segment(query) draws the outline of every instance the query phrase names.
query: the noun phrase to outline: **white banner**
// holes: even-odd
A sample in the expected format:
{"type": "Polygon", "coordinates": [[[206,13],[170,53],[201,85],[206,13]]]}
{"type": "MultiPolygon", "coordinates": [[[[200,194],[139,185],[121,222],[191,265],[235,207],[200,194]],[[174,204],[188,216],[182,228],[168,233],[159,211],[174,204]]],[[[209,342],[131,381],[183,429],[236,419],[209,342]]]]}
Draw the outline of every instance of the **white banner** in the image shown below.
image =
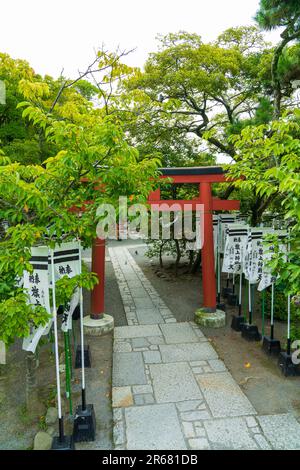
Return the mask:
{"type": "MultiPolygon", "coordinates": [[[[267,265],[271,259],[274,253],[274,245],[270,244],[263,244],[262,251],[263,249],[263,265],[259,280],[258,291],[261,291],[272,285],[276,280],[279,277],[271,274],[270,269],[267,265]]],[[[287,231],[278,230],[274,230],[273,233],[278,236],[279,244],[279,250],[283,253],[287,253],[287,245],[285,242],[287,235],[287,231]]]]}
{"type": "MultiPolygon", "coordinates": [[[[50,308],[48,281],[48,247],[42,246],[40,247],[33,247],[31,250],[31,256],[30,263],[33,268],[33,272],[24,271],[23,276],[23,287],[27,289],[28,293],[28,303],[38,306],[39,305],[45,307],[48,312],[51,313],[50,308]]],[[[35,352],[38,343],[42,335],[47,334],[52,324],[52,320],[51,318],[45,326],[41,326],[37,328],[32,327],[30,335],[26,338],[23,339],[23,344],[22,348],[27,351],[35,352]]]]}
{"type": "MultiPolygon", "coordinates": [[[[71,278],[80,273],[79,258],[79,246],[78,242],[68,242],[61,245],[55,248],[54,253],[54,261],[56,277],[59,279],[65,275],[71,278]]],[[[72,315],[75,309],[79,302],[79,292],[75,291],[70,301],[66,306],[63,314],[61,328],[65,332],[72,329],[72,315]]]]}
{"type": "Polygon", "coordinates": [[[232,224],[228,225],[226,238],[225,245],[222,272],[239,274],[241,272],[248,238],[248,227],[242,224],[232,224]]]}
{"type": "Polygon", "coordinates": [[[226,214],[222,214],[220,215],[219,216],[219,225],[220,223],[219,230],[219,234],[218,245],[219,251],[220,253],[224,253],[226,235],[229,224],[233,224],[234,223],[236,219],[236,215],[226,214]]]}
{"type": "Polygon", "coordinates": [[[271,228],[259,228],[250,228],[247,244],[245,263],[244,271],[246,279],[252,284],[256,284],[260,281],[263,265],[263,238],[264,234],[273,232],[271,228]]]}

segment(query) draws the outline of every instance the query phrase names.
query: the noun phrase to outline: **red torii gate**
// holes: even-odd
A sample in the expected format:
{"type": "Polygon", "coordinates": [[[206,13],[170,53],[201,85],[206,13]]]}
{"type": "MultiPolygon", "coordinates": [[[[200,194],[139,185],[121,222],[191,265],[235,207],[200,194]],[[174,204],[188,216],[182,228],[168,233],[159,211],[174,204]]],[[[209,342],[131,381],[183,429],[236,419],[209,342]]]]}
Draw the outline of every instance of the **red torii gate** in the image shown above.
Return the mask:
{"type": "MultiPolygon", "coordinates": [[[[222,167],[218,166],[212,166],[208,167],[199,167],[161,168],[161,179],[170,178],[173,184],[199,184],[199,197],[191,200],[160,200],[160,189],[151,192],[148,199],[148,203],[154,207],[162,203],[167,209],[176,204],[184,208],[184,204],[190,204],[194,210],[197,204],[203,204],[204,208],[203,220],[204,228],[204,243],[202,249],[202,274],[203,296],[203,307],[210,311],[216,311],[216,285],[214,261],[213,220],[212,215],[213,211],[236,210],[240,209],[240,201],[236,200],[223,200],[212,197],[211,186],[214,183],[220,183],[231,182],[231,179],[226,178],[226,173],[222,167]]],[[[91,312],[91,317],[95,319],[102,318],[104,311],[104,283],[103,281],[105,273],[105,240],[96,239],[93,245],[92,252],[92,271],[98,274],[99,279],[101,280],[92,293],[91,312]]]]}

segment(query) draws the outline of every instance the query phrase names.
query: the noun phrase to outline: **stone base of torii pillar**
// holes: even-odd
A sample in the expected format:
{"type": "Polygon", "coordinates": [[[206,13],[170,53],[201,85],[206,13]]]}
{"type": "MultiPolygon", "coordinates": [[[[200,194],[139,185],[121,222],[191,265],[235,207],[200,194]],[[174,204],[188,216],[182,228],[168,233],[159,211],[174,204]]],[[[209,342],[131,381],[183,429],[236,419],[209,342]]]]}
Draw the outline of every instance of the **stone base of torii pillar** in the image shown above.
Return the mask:
{"type": "Polygon", "coordinates": [[[214,311],[208,311],[211,309],[201,308],[195,312],[195,316],[194,320],[198,325],[207,327],[216,328],[224,327],[226,323],[226,315],[224,311],[217,309],[214,311]]]}
{"type": "Polygon", "coordinates": [[[86,335],[93,336],[101,336],[106,334],[113,330],[114,326],[114,319],[111,315],[103,314],[103,317],[99,319],[95,319],[88,316],[84,317],[83,323],[84,327],[84,331],[86,335]]]}

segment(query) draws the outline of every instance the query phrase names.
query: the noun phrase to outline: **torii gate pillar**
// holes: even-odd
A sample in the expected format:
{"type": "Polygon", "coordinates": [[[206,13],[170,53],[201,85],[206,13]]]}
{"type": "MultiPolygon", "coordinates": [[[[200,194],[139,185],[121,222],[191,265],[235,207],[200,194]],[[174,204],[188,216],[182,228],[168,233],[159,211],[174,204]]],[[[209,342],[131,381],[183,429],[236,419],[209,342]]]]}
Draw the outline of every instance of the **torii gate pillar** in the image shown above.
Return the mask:
{"type": "Polygon", "coordinates": [[[211,189],[211,184],[207,182],[200,183],[199,195],[204,207],[203,221],[204,227],[204,241],[201,253],[202,274],[203,294],[203,305],[209,310],[215,311],[216,307],[216,291],[215,272],[214,251],[213,228],[213,222],[212,209],[213,207],[211,189]]]}
{"type": "Polygon", "coordinates": [[[114,327],[114,321],[113,317],[104,313],[105,273],[105,239],[96,238],[93,243],[92,250],[92,271],[97,274],[99,282],[93,289],[91,296],[91,311],[90,315],[86,316],[83,321],[85,333],[91,336],[101,336],[111,331],[114,327]]]}
{"type": "Polygon", "coordinates": [[[105,263],[105,240],[103,239],[96,238],[93,243],[92,250],[92,272],[94,272],[98,275],[99,283],[94,287],[91,299],[91,313],[90,315],[92,319],[99,319],[103,318],[104,312],[104,297],[105,263]]]}

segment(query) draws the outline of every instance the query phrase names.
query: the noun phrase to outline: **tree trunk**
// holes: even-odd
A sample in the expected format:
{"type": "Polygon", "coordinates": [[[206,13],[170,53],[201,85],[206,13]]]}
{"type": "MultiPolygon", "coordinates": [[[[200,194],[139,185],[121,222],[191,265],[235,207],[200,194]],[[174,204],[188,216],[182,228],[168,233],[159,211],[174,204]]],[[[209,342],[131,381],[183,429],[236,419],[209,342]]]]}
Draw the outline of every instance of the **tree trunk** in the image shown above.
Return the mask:
{"type": "Polygon", "coordinates": [[[165,244],[166,243],[162,241],[161,244],[159,252],[159,258],[160,268],[163,268],[162,254],[163,248],[165,244]]]}
{"type": "Polygon", "coordinates": [[[201,262],[201,251],[202,250],[198,251],[195,261],[191,269],[191,274],[195,274],[198,270],[200,266],[201,262]]]}
{"type": "Polygon", "coordinates": [[[177,254],[175,264],[175,276],[179,275],[178,274],[178,270],[179,264],[181,257],[181,253],[179,243],[177,239],[175,239],[176,252],[177,254]]]}
{"type": "Polygon", "coordinates": [[[189,260],[188,271],[186,272],[190,273],[193,265],[195,254],[194,250],[190,250],[189,253],[189,260]]]}
{"type": "Polygon", "coordinates": [[[289,36],[288,27],[281,34],[282,40],[279,44],[275,49],[271,66],[272,84],[273,88],[274,104],[274,119],[278,119],[281,114],[281,103],[282,95],[280,79],[278,68],[280,58],[283,50],[288,43],[300,37],[300,31],[297,31],[293,34],[289,36]]]}

